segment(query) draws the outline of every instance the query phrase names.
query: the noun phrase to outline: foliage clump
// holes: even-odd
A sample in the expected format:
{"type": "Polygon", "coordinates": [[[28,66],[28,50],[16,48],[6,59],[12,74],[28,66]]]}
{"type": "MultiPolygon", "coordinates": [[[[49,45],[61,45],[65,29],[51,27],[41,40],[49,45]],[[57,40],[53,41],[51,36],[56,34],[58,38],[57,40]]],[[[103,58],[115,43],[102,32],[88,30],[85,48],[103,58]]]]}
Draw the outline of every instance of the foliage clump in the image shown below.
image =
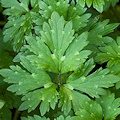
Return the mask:
{"type": "Polygon", "coordinates": [[[120,113],[120,98],[119,94],[120,82],[120,38],[118,33],[119,31],[119,21],[115,22],[111,22],[113,18],[105,19],[105,15],[110,7],[115,6],[120,7],[117,4],[118,0],[111,1],[111,0],[106,1],[102,0],[11,0],[13,1],[5,0],[1,0],[1,13],[3,13],[2,27],[0,31],[0,104],[0,119],[5,120],[15,120],[19,119],[24,120],[87,120],[116,120],[120,113]]]}

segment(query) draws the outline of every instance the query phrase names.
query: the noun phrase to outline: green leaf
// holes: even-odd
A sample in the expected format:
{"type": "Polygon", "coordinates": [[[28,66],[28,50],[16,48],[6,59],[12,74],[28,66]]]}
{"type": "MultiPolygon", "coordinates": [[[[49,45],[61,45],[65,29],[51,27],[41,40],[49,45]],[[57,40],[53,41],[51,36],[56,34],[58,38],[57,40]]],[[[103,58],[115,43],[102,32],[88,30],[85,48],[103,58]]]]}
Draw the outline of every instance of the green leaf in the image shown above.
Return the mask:
{"type": "Polygon", "coordinates": [[[6,101],[0,100],[0,109],[4,106],[5,102],[6,101]]]}
{"type": "MultiPolygon", "coordinates": [[[[27,116],[29,117],[25,118],[27,117],[21,117],[21,120],[50,120],[50,119],[45,117],[41,117],[37,115],[34,115],[34,117],[27,116]]],[[[73,120],[72,117],[69,116],[68,115],[65,119],[62,115],[58,117],[53,120],[73,120]]]]}
{"type": "Polygon", "coordinates": [[[99,46],[103,46],[106,42],[107,43],[111,42],[111,38],[107,36],[106,35],[114,31],[114,29],[120,24],[118,23],[107,24],[109,23],[109,20],[103,20],[105,21],[95,23],[95,24],[91,30],[90,31],[88,37],[88,39],[91,45],[92,44],[99,46]]]}
{"type": "MultiPolygon", "coordinates": [[[[33,25],[36,35],[40,35],[40,32],[42,29],[43,24],[45,20],[43,20],[45,19],[41,17],[43,16],[39,16],[41,15],[37,12],[33,12],[31,11],[30,13],[32,21],[34,25],[34,27],[33,25]]],[[[32,1],[33,1],[34,0],[32,0],[32,1]]]]}
{"type": "Polygon", "coordinates": [[[76,40],[74,40],[72,44],[70,44],[69,48],[66,50],[65,61],[63,61],[63,64],[62,71],[66,71],[65,72],[76,70],[78,67],[79,66],[86,61],[86,60],[88,56],[91,52],[88,50],[83,50],[82,52],[82,49],[86,46],[88,42],[86,42],[87,38],[87,32],[83,33],[79,36],[78,37],[76,40]],[[80,48],[79,46],[80,44],[80,48]]]}
{"type": "Polygon", "coordinates": [[[113,84],[119,81],[119,77],[115,76],[116,75],[109,74],[109,73],[108,69],[106,69],[102,70],[100,69],[91,74],[85,77],[86,76],[81,76],[81,77],[75,80],[74,78],[72,81],[67,81],[67,85],[70,86],[71,86],[72,89],[78,91],[85,93],[94,98],[94,97],[98,98],[100,94],[101,95],[102,95],[106,94],[106,90],[103,88],[108,88],[115,85],[113,84]]]}
{"type": "Polygon", "coordinates": [[[110,43],[107,45],[103,47],[98,48],[100,49],[100,54],[99,52],[95,59],[97,62],[102,63],[107,62],[107,66],[110,67],[120,62],[120,37],[117,37],[117,38],[116,42],[115,40],[110,43]]]}
{"type": "Polygon", "coordinates": [[[60,72],[61,74],[65,73],[69,71],[74,71],[79,66],[86,61],[86,60],[88,56],[91,52],[88,50],[81,50],[89,43],[85,40],[87,40],[87,37],[88,33],[86,32],[82,33],[82,34],[75,38],[74,37],[74,32],[72,29],[72,24],[73,23],[69,22],[65,24],[65,22],[64,18],[59,16],[58,13],[54,12],[53,13],[51,17],[51,18],[47,24],[46,21],[43,25],[43,31],[41,31],[41,40],[37,36],[36,38],[32,37],[26,37],[26,39],[29,44],[29,45],[25,47],[30,50],[29,51],[34,53],[36,55],[27,55],[28,59],[30,59],[31,63],[37,66],[38,67],[42,68],[51,72],[58,73],[60,72]],[[80,46],[82,47],[79,47],[80,46]]]}
{"type": "Polygon", "coordinates": [[[48,19],[50,18],[51,14],[55,11],[59,13],[60,15],[65,17],[65,19],[67,15],[67,11],[69,6],[68,2],[69,4],[69,0],[58,0],[60,1],[56,0],[50,0],[52,1],[46,0],[42,0],[44,1],[39,1],[39,5],[40,11],[39,11],[43,18],[48,19]]]}
{"type": "Polygon", "coordinates": [[[83,12],[84,14],[86,10],[87,9],[82,7],[78,4],[75,5],[75,3],[69,4],[69,0],[58,0],[60,1],[54,0],[50,0],[52,1],[46,0],[44,0],[39,2],[40,11],[39,11],[43,18],[48,19],[49,19],[54,11],[57,11],[55,12],[59,13],[60,16],[63,16],[66,21],[71,21],[73,25],[73,27],[75,30],[76,32],[79,29],[84,27],[88,21],[89,17],[90,19],[91,14],[88,13],[83,15],[83,12]]]}
{"type": "Polygon", "coordinates": [[[74,120],[102,120],[103,116],[102,109],[100,105],[95,101],[91,101],[93,100],[85,102],[82,104],[82,108],[78,111],[77,110],[76,115],[74,118],[73,116],[74,120]]]}
{"type": "Polygon", "coordinates": [[[89,98],[87,96],[77,92],[78,91],[71,90],[70,86],[66,85],[63,86],[61,86],[60,89],[60,94],[59,92],[60,96],[60,100],[58,106],[58,107],[62,107],[62,109],[61,109],[64,113],[65,115],[69,115],[68,114],[73,107],[74,112],[78,111],[80,109],[80,105],[84,102],[89,100],[89,98]]]}
{"type": "Polygon", "coordinates": [[[65,117],[61,115],[62,116],[60,116],[53,120],[75,120],[73,118],[69,116],[65,117]]]}
{"type": "Polygon", "coordinates": [[[49,87],[44,89],[44,88],[36,90],[32,92],[30,92],[23,97],[22,100],[23,101],[24,101],[19,108],[20,111],[28,109],[28,112],[31,112],[32,111],[40,104],[40,111],[42,116],[47,112],[49,111],[50,107],[53,109],[55,109],[56,104],[58,100],[57,96],[58,94],[56,90],[56,87],[57,86],[53,85],[49,87]],[[40,103],[41,102],[41,105],[40,103]]]}
{"type": "MultiPolygon", "coordinates": [[[[51,83],[50,78],[45,72],[39,69],[36,69],[36,68],[29,65],[30,66],[27,66],[29,63],[29,62],[27,63],[26,61],[22,61],[23,64],[26,65],[25,68],[30,71],[26,71],[21,68],[22,67],[16,66],[10,66],[11,69],[4,69],[0,70],[0,74],[5,77],[4,81],[9,83],[13,83],[14,84],[9,87],[8,88],[9,91],[16,92],[17,96],[18,95],[24,94],[32,90],[42,87],[47,83],[51,83]],[[18,78],[18,80],[15,79],[18,78]],[[29,69],[32,68],[31,70],[29,69]],[[31,85],[32,83],[32,87],[31,85]],[[26,86],[27,84],[27,88],[26,86]]],[[[26,58],[22,59],[25,60],[25,59],[26,58]]]]}
{"type": "Polygon", "coordinates": [[[28,54],[27,59],[29,59],[32,64],[41,69],[42,67],[42,69],[54,72],[58,72],[57,66],[58,67],[54,62],[51,56],[52,56],[51,52],[48,47],[49,46],[46,46],[44,42],[38,37],[34,38],[36,37],[32,37],[28,36],[27,38],[26,36],[26,39],[29,44],[29,46],[27,46],[27,48],[29,51],[34,53],[33,55],[29,55],[28,54]]]}
{"type": "Polygon", "coordinates": [[[103,5],[105,5],[104,0],[93,0],[93,8],[95,8],[98,12],[102,13],[103,9],[103,5]]]}
{"type": "Polygon", "coordinates": [[[102,13],[100,12],[103,12],[103,6],[105,5],[104,0],[77,0],[77,1],[83,8],[85,6],[85,2],[89,8],[92,4],[94,9],[95,8],[98,12],[102,13]]]}
{"type": "Polygon", "coordinates": [[[89,8],[92,4],[93,0],[86,0],[86,3],[89,8]]]}
{"type": "Polygon", "coordinates": [[[3,13],[7,15],[15,16],[19,16],[27,12],[28,10],[28,6],[29,0],[23,1],[24,0],[20,0],[20,4],[17,0],[8,1],[10,0],[1,0],[2,6],[8,9],[5,9],[3,13]]]}
{"type": "Polygon", "coordinates": [[[0,119],[5,120],[11,120],[12,118],[12,113],[8,107],[4,106],[1,110],[0,108],[0,119]]]}
{"type": "Polygon", "coordinates": [[[114,31],[114,29],[120,24],[116,23],[108,24],[109,20],[105,20],[101,22],[98,21],[98,18],[93,18],[95,19],[90,19],[90,20],[85,28],[86,29],[82,29],[81,28],[80,33],[84,31],[89,31],[88,38],[89,43],[85,48],[85,49],[93,51],[92,52],[90,57],[94,57],[98,54],[99,50],[98,47],[102,46],[102,47],[111,42],[112,40],[113,42],[113,38],[112,38],[106,35],[109,34],[114,31]]]}
{"type": "Polygon", "coordinates": [[[87,76],[92,70],[95,66],[94,63],[93,59],[90,59],[82,65],[81,66],[81,67],[77,69],[68,77],[67,82],[69,82],[77,79],[83,76],[87,76]]]}
{"type": "Polygon", "coordinates": [[[24,39],[24,34],[29,35],[31,34],[31,30],[32,26],[30,18],[30,16],[31,15],[27,14],[22,16],[21,17],[12,19],[7,22],[5,26],[5,31],[3,32],[4,38],[3,38],[5,42],[10,41],[14,42],[13,43],[13,47],[14,51],[18,51],[25,42],[24,39]],[[14,22],[15,21],[17,22],[14,22]]]}
{"type": "Polygon", "coordinates": [[[86,10],[86,8],[82,8],[79,4],[74,5],[76,4],[71,4],[68,9],[67,18],[66,17],[67,21],[72,21],[73,27],[75,31],[78,31],[79,29],[83,29],[83,26],[84,28],[87,24],[89,17],[90,19],[91,14],[87,13],[88,14],[84,14],[86,10]]]}
{"type": "Polygon", "coordinates": [[[35,3],[31,2],[28,0],[20,0],[19,2],[16,0],[11,1],[7,0],[2,0],[2,4],[6,9],[2,12],[6,15],[8,15],[8,21],[5,25],[5,29],[3,35],[4,33],[4,40],[5,42],[10,41],[12,41],[13,48],[16,53],[16,51],[18,52],[23,44],[25,44],[26,40],[25,42],[24,38],[25,40],[24,36],[26,35],[30,35],[32,32],[33,27],[32,22],[33,22],[32,19],[31,11],[38,12],[38,11],[37,7],[36,7],[29,9],[30,2],[32,5],[30,6],[38,6],[37,3],[38,5],[37,0],[35,3]],[[36,4],[34,5],[32,4],[36,4]]]}
{"type": "Polygon", "coordinates": [[[38,69],[30,64],[30,63],[25,57],[21,57],[21,65],[23,66],[23,70],[21,67],[17,66],[10,66],[10,69],[2,69],[0,70],[0,74],[5,77],[4,81],[10,83],[12,83],[8,88],[9,91],[16,92],[17,95],[21,95],[22,93],[23,97],[22,100],[25,101],[20,107],[20,110],[24,110],[28,109],[28,113],[29,112],[35,109],[38,105],[41,101],[41,106],[40,109],[42,115],[46,113],[49,109],[49,104],[52,109],[54,109],[57,101],[57,94],[58,94],[56,90],[56,85],[55,85],[52,83],[50,78],[48,74],[42,70],[40,69],[38,69]],[[48,102],[48,106],[44,107],[48,102]],[[49,98],[49,99],[46,98],[50,97],[49,98]],[[45,109],[46,107],[47,109],[47,110],[45,109]],[[41,100],[43,101],[42,103],[41,100]],[[52,93],[52,97],[51,95],[52,93]],[[45,93],[47,94],[44,94],[45,93]]]}
{"type": "Polygon", "coordinates": [[[27,118],[25,117],[21,117],[21,120],[50,120],[50,119],[45,117],[41,117],[37,115],[34,115],[34,117],[28,116],[27,118]]]}
{"type": "MultiPolygon", "coordinates": [[[[116,63],[118,64],[114,64],[114,65],[109,67],[111,74],[118,75],[116,76],[120,77],[120,63],[116,63]]],[[[119,89],[120,87],[120,82],[119,80],[116,84],[116,88],[119,89]]]]}
{"type": "Polygon", "coordinates": [[[54,85],[49,88],[43,91],[42,100],[42,102],[40,106],[41,115],[43,115],[47,112],[46,111],[48,112],[49,111],[48,107],[49,109],[49,105],[54,111],[57,101],[58,103],[58,93],[56,89],[57,88],[56,85],[54,85]]]}
{"type": "Polygon", "coordinates": [[[115,100],[115,94],[113,93],[114,94],[110,94],[103,96],[102,97],[97,99],[97,101],[101,106],[103,110],[104,119],[107,120],[114,120],[120,113],[120,107],[119,109],[120,103],[120,98],[116,98],[115,100]]]}

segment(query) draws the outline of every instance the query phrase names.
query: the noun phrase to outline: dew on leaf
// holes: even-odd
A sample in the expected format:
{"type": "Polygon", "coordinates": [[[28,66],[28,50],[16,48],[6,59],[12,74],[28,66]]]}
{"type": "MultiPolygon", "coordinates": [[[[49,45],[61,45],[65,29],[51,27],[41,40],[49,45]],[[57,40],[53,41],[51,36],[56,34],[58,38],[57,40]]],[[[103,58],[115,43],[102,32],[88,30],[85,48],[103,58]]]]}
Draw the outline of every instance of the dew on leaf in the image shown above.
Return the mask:
{"type": "Polygon", "coordinates": [[[17,70],[16,72],[15,70],[15,74],[18,74],[17,70]]]}
{"type": "Polygon", "coordinates": [[[42,96],[41,100],[44,101],[46,99],[42,96]]]}
{"type": "Polygon", "coordinates": [[[63,30],[62,32],[63,36],[65,33],[63,30]]]}
{"type": "Polygon", "coordinates": [[[76,10],[76,7],[72,8],[75,10],[76,10]]]}
{"type": "Polygon", "coordinates": [[[51,102],[51,100],[48,100],[48,102],[51,102]]]}
{"type": "Polygon", "coordinates": [[[81,79],[83,82],[85,81],[86,77],[84,76],[82,76],[81,79]]]}
{"type": "Polygon", "coordinates": [[[32,73],[32,77],[35,78],[36,74],[34,73],[32,73]]]}
{"type": "Polygon", "coordinates": [[[22,82],[20,82],[17,84],[22,85],[22,82]]]}
{"type": "Polygon", "coordinates": [[[114,58],[111,58],[111,60],[114,60],[114,58]]]}
{"type": "Polygon", "coordinates": [[[117,54],[120,55],[120,53],[117,54]]]}
{"type": "Polygon", "coordinates": [[[61,59],[61,61],[64,61],[65,60],[65,56],[62,56],[61,59]]]}
{"type": "Polygon", "coordinates": [[[78,51],[76,52],[75,52],[74,56],[75,54],[75,56],[80,54],[79,53],[78,51]]]}
{"type": "Polygon", "coordinates": [[[72,100],[72,96],[70,94],[69,99],[72,100]]]}
{"type": "Polygon", "coordinates": [[[56,59],[56,58],[55,54],[50,55],[52,56],[52,59],[56,59]]]}
{"type": "Polygon", "coordinates": [[[94,88],[98,88],[98,84],[94,86],[94,88]]]}
{"type": "Polygon", "coordinates": [[[107,52],[107,55],[110,55],[112,53],[107,52]]]}
{"type": "Polygon", "coordinates": [[[40,82],[37,82],[37,84],[38,86],[40,82]]]}
{"type": "Polygon", "coordinates": [[[75,59],[78,61],[81,59],[79,58],[75,59]]]}
{"type": "Polygon", "coordinates": [[[90,108],[91,107],[94,105],[90,104],[90,108]]]}
{"type": "Polygon", "coordinates": [[[91,113],[90,116],[94,116],[94,113],[91,113]]]}
{"type": "Polygon", "coordinates": [[[30,108],[33,106],[29,105],[29,109],[30,108]]]}
{"type": "Polygon", "coordinates": [[[106,75],[102,75],[102,78],[106,77],[104,76],[106,75]]]}
{"type": "Polygon", "coordinates": [[[98,38],[102,38],[102,35],[98,35],[98,38]]]}
{"type": "Polygon", "coordinates": [[[81,115],[79,116],[83,117],[85,116],[81,115]]]}
{"type": "Polygon", "coordinates": [[[57,2],[56,5],[59,6],[60,6],[60,2],[57,2]]]}
{"type": "Polygon", "coordinates": [[[50,33],[55,33],[55,31],[53,30],[49,30],[52,32],[50,33]]]}
{"type": "Polygon", "coordinates": [[[28,101],[30,101],[30,98],[28,98],[28,101]]]}
{"type": "Polygon", "coordinates": [[[12,6],[11,9],[14,9],[15,7],[16,6],[12,6]]]}
{"type": "Polygon", "coordinates": [[[109,109],[111,109],[110,105],[108,108],[109,109]]]}
{"type": "Polygon", "coordinates": [[[52,9],[52,7],[50,6],[48,6],[48,9],[52,9]]]}
{"type": "Polygon", "coordinates": [[[114,73],[114,71],[111,71],[111,73],[114,73]]]}

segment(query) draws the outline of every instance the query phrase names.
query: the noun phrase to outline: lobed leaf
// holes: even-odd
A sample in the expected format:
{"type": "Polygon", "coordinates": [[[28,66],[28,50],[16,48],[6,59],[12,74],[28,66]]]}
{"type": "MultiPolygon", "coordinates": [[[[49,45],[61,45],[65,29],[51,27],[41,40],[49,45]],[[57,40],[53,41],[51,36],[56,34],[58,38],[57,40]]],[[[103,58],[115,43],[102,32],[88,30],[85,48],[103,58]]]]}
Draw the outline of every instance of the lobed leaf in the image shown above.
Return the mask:
{"type": "Polygon", "coordinates": [[[78,111],[80,109],[80,105],[84,102],[89,100],[89,98],[87,96],[77,92],[73,90],[71,90],[70,86],[66,85],[63,86],[60,87],[60,91],[59,95],[60,93],[59,97],[60,95],[60,100],[58,106],[58,107],[62,107],[62,109],[61,109],[64,113],[65,115],[69,115],[68,114],[73,107],[74,112],[78,111]]]}
{"type": "Polygon", "coordinates": [[[89,34],[88,39],[90,43],[91,44],[99,46],[103,46],[106,42],[107,43],[111,42],[112,39],[110,37],[106,36],[108,34],[114,31],[114,29],[120,24],[116,23],[108,24],[109,20],[105,20],[101,22],[99,22],[96,24],[94,26],[90,31],[89,34]]]}
{"type": "Polygon", "coordinates": [[[51,16],[54,11],[57,11],[55,12],[59,13],[59,15],[64,17],[64,19],[68,21],[72,21],[73,27],[75,30],[76,32],[79,29],[84,27],[88,21],[89,17],[90,19],[91,14],[88,13],[83,15],[84,12],[85,14],[86,8],[81,7],[79,4],[69,4],[69,0],[58,0],[60,1],[54,0],[51,1],[47,0],[42,0],[44,1],[40,1],[39,4],[40,11],[39,11],[43,18],[47,19],[48,20],[51,16]]]}
{"type": "Polygon", "coordinates": [[[61,116],[58,117],[53,120],[74,120],[73,117],[68,116],[66,117],[65,117],[61,115],[61,116]]]}
{"type": "Polygon", "coordinates": [[[25,0],[20,0],[19,2],[16,0],[11,1],[7,0],[2,0],[2,6],[6,8],[3,12],[4,14],[10,16],[8,17],[8,21],[5,25],[5,29],[3,35],[4,33],[4,40],[5,42],[10,41],[12,41],[13,48],[15,52],[18,52],[23,44],[26,44],[24,38],[25,35],[30,35],[32,32],[33,26],[32,21],[33,23],[32,18],[31,11],[37,12],[37,10],[38,10],[36,6],[37,6],[37,0],[35,2],[31,2],[32,0],[31,1],[27,0],[23,1],[25,0]],[[32,8],[30,10],[29,6],[30,5],[35,8],[32,8]]]}
{"type": "Polygon", "coordinates": [[[14,17],[19,16],[27,12],[28,11],[30,10],[28,8],[29,0],[23,1],[24,0],[20,0],[20,2],[19,2],[16,0],[8,1],[10,0],[1,0],[2,6],[8,9],[5,9],[3,13],[6,15],[16,16],[14,17]]]}
{"type": "Polygon", "coordinates": [[[0,70],[0,74],[5,77],[4,81],[9,83],[13,83],[13,85],[9,86],[8,89],[9,91],[16,92],[17,96],[18,95],[24,94],[23,95],[32,90],[42,87],[47,83],[51,83],[50,78],[44,71],[42,71],[39,69],[32,68],[34,72],[33,73],[29,73],[30,71],[29,72],[22,69],[21,67],[17,66],[11,66],[10,68],[12,69],[4,69],[0,70]]]}
{"type": "Polygon", "coordinates": [[[107,62],[107,66],[110,67],[118,63],[119,63],[120,59],[120,46],[119,48],[120,44],[120,37],[117,37],[117,38],[116,42],[115,40],[110,43],[104,47],[100,47],[99,50],[100,48],[100,54],[99,52],[95,59],[97,62],[102,63],[107,62]]]}
{"type": "Polygon", "coordinates": [[[92,70],[95,66],[94,63],[93,59],[90,59],[82,65],[81,66],[81,67],[77,69],[68,77],[67,82],[69,82],[77,79],[83,76],[87,76],[92,70]]]}
{"type": "Polygon", "coordinates": [[[117,0],[112,1],[110,0],[106,0],[108,1],[103,0],[77,0],[77,1],[83,8],[85,5],[85,4],[89,7],[91,7],[92,4],[94,9],[95,8],[98,12],[102,13],[104,9],[103,10],[104,7],[107,3],[108,2],[108,3],[113,5],[115,3],[119,1],[117,0]]]}
{"type": "Polygon", "coordinates": [[[87,40],[87,37],[88,33],[86,32],[82,33],[82,34],[75,38],[74,37],[74,32],[72,29],[72,24],[73,23],[69,22],[65,24],[63,17],[60,17],[57,12],[53,12],[51,18],[47,24],[46,21],[43,25],[43,31],[41,31],[41,41],[37,36],[36,38],[32,37],[26,37],[26,39],[29,44],[29,45],[25,47],[30,50],[29,51],[34,53],[34,55],[29,55],[27,56],[30,60],[32,64],[36,65],[37,67],[42,68],[51,72],[58,73],[60,72],[61,74],[65,73],[69,71],[74,71],[79,66],[86,61],[86,60],[88,56],[91,52],[88,50],[81,51],[88,43],[86,40],[87,40]]]}
{"type": "Polygon", "coordinates": [[[97,99],[97,101],[101,106],[103,110],[104,119],[107,120],[114,120],[120,113],[120,107],[119,109],[120,103],[120,98],[116,98],[115,100],[115,94],[114,93],[112,94],[105,95],[100,98],[97,99]]]}
{"type": "Polygon", "coordinates": [[[82,108],[74,114],[76,114],[76,116],[72,118],[74,118],[74,120],[88,120],[86,119],[91,120],[102,120],[103,116],[103,114],[101,106],[95,101],[91,101],[93,100],[85,102],[82,104],[82,108]]]}
{"type": "Polygon", "coordinates": [[[106,94],[106,92],[104,88],[108,88],[115,85],[113,84],[119,81],[119,77],[116,76],[111,74],[107,74],[110,72],[106,69],[102,70],[100,69],[98,70],[95,72],[85,77],[86,76],[81,76],[81,77],[75,80],[74,79],[71,81],[67,81],[67,85],[72,87],[71,88],[71,89],[85,93],[94,98],[94,97],[98,98],[100,96],[98,95],[102,95],[106,94]]]}
{"type": "Polygon", "coordinates": [[[33,111],[40,103],[40,111],[42,116],[47,112],[49,111],[50,107],[53,109],[55,109],[56,104],[58,100],[57,95],[58,97],[58,92],[56,90],[56,86],[54,85],[49,86],[51,87],[46,88],[38,89],[32,92],[30,92],[23,97],[22,100],[23,101],[24,101],[19,108],[20,111],[27,110],[28,108],[28,112],[29,112],[33,111]]]}
{"type": "MultiPolygon", "coordinates": [[[[22,117],[21,120],[50,120],[50,119],[45,117],[41,117],[37,115],[33,115],[35,116],[33,117],[28,116],[28,118],[22,117]]],[[[58,117],[53,120],[73,120],[73,118],[69,116],[68,115],[65,119],[62,115],[58,117]]]]}
{"type": "Polygon", "coordinates": [[[48,111],[50,106],[53,110],[55,107],[58,99],[57,97],[58,93],[56,90],[57,86],[52,83],[50,78],[48,74],[42,70],[40,69],[38,69],[30,64],[30,63],[25,57],[21,57],[21,64],[23,68],[22,68],[19,66],[10,66],[10,69],[2,69],[0,70],[0,74],[5,77],[4,81],[10,83],[12,83],[8,88],[9,91],[16,92],[17,95],[21,95],[22,93],[23,97],[22,100],[24,101],[20,107],[19,110],[24,110],[28,109],[28,112],[30,112],[33,110],[40,104],[40,107],[41,115],[43,115],[48,111]],[[40,103],[41,101],[41,105],[40,103]]]}
{"type": "Polygon", "coordinates": [[[13,47],[14,51],[18,51],[21,47],[24,43],[25,45],[24,36],[25,35],[30,35],[31,33],[32,25],[31,21],[32,22],[30,17],[31,17],[29,13],[25,15],[24,15],[19,18],[16,18],[16,23],[14,22],[15,20],[15,18],[11,20],[8,21],[5,26],[5,31],[3,32],[4,38],[3,38],[5,42],[10,41],[14,42],[13,43],[13,47]]]}
{"type": "Polygon", "coordinates": [[[60,1],[56,0],[50,0],[52,1],[46,0],[42,0],[44,1],[39,1],[39,5],[40,11],[39,11],[43,18],[44,16],[45,19],[49,19],[51,15],[54,11],[58,12],[60,15],[65,17],[66,19],[67,12],[69,5],[69,0],[58,0],[60,1]]]}
{"type": "Polygon", "coordinates": [[[28,116],[27,118],[25,117],[21,117],[21,120],[50,120],[50,119],[45,117],[41,117],[37,115],[34,115],[34,117],[28,116]]]}

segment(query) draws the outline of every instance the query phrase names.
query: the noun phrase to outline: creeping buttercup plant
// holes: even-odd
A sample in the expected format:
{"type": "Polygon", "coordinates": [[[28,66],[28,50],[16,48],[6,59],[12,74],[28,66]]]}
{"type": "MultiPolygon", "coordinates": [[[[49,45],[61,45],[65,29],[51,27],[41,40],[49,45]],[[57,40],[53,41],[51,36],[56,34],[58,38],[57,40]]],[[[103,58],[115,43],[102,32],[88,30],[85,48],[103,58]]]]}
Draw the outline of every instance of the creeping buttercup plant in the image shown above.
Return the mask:
{"type": "MultiPolygon", "coordinates": [[[[116,17],[113,21],[113,16],[108,16],[109,19],[105,19],[107,13],[110,7],[112,12],[115,11],[116,7],[119,8],[117,4],[118,0],[46,0],[0,0],[2,17],[0,24],[5,27],[0,30],[0,103],[0,120],[77,120],[119,120],[120,110],[120,48],[119,25],[119,18],[116,17]]],[[[117,9],[116,14],[119,16],[120,10],[117,9]]]]}

